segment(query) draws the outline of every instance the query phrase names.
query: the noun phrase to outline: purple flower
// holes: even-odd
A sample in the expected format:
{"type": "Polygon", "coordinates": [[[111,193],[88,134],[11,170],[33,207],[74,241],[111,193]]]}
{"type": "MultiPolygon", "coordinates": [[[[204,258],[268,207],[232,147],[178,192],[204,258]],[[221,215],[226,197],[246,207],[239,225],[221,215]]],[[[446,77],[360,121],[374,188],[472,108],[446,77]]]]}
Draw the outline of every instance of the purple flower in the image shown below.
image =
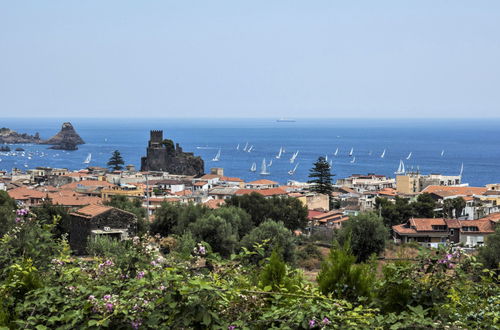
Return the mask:
{"type": "Polygon", "coordinates": [[[156,266],[157,265],[156,261],[152,260],[154,261],[151,261],[150,263],[152,266],[156,266]]]}
{"type": "Polygon", "coordinates": [[[103,298],[103,300],[105,300],[106,301],[111,299],[111,295],[107,294],[109,295],[105,295],[103,298]]]}
{"type": "Polygon", "coordinates": [[[204,255],[206,252],[206,250],[204,246],[199,246],[198,250],[201,255],[204,255]]]}
{"type": "Polygon", "coordinates": [[[167,288],[163,285],[161,285],[159,288],[159,290],[163,291],[167,288]]]}
{"type": "Polygon", "coordinates": [[[331,323],[331,321],[326,317],[324,317],[324,319],[322,321],[323,324],[327,325],[331,323]]]}
{"type": "Polygon", "coordinates": [[[106,303],[106,308],[108,312],[112,312],[114,308],[114,307],[113,303],[106,303]]]}
{"type": "Polygon", "coordinates": [[[28,214],[28,210],[26,209],[18,209],[17,211],[16,209],[16,214],[19,216],[24,216],[28,214]]]}
{"type": "Polygon", "coordinates": [[[312,318],[309,322],[309,327],[311,328],[315,327],[316,321],[313,319],[312,318]]]}
{"type": "Polygon", "coordinates": [[[18,217],[16,217],[15,222],[18,223],[22,221],[22,219],[18,217]]]}
{"type": "Polygon", "coordinates": [[[132,321],[131,324],[131,325],[133,329],[137,329],[142,325],[142,321],[140,320],[134,320],[136,321],[132,321]]]}
{"type": "Polygon", "coordinates": [[[228,330],[232,330],[236,329],[236,326],[234,325],[230,325],[229,327],[228,325],[228,330]]]}
{"type": "Polygon", "coordinates": [[[452,254],[448,254],[446,257],[446,259],[451,260],[453,256],[452,254]]]}
{"type": "Polygon", "coordinates": [[[95,296],[94,295],[90,295],[88,298],[89,301],[94,301],[95,300],[95,296]]]}
{"type": "Polygon", "coordinates": [[[138,279],[142,279],[145,275],[145,272],[144,271],[140,271],[139,273],[138,271],[137,277],[138,279]]]}
{"type": "Polygon", "coordinates": [[[108,266],[112,266],[115,264],[111,261],[113,260],[109,260],[109,259],[105,261],[105,265],[108,266]]]}

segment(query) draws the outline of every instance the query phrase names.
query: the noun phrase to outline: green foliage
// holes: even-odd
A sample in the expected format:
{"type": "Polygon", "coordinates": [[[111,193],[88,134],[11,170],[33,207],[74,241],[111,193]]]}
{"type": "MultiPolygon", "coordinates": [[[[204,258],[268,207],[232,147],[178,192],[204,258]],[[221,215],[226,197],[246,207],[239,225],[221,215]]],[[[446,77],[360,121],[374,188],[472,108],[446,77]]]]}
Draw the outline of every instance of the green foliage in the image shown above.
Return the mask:
{"type": "Polygon", "coordinates": [[[66,208],[62,206],[52,204],[50,200],[45,201],[39,206],[31,208],[31,210],[36,217],[36,219],[42,223],[47,224],[51,224],[54,218],[60,219],[55,227],[53,231],[56,237],[61,237],[66,234],[69,234],[70,217],[66,208]]]}
{"type": "Polygon", "coordinates": [[[107,163],[107,166],[113,171],[115,171],[123,169],[124,161],[119,151],[117,150],[115,150],[107,163]]]}
{"type": "Polygon", "coordinates": [[[197,241],[203,241],[208,243],[214,252],[219,252],[222,256],[227,257],[233,253],[234,253],[237,242],[238,233],[236,228],[234,228],[230,223],[219,216],[212,214],[208,214],[190,225],[189,229],[197,241]]]}
{"type": "Polygon", "coordinates": [[[500,225],[497,225],[496,228],[495,233],[487,236],[485,240],[485,245],[480,248],[478,257],[479,261],[483,263],[484,266],[490,269],[499,271],[500,267],[500,225]]]}
{"type": "Polygon", "coordinates": [[[242,209],[234,206],[227,207],[223,207],[216,209],[210,211],[210,214],[220,217],[230,224],[237,233],[238,235],[237,237],[238,241],[245,235],[250,232],[253,228],[253,224],[250,215],[242,209]]]}
{"type": "Polygon", "coordinates": [[[274,196],[271,198],[266,198],[260,194],[254,192],[250,194],[241,196],[233,196],[227,200],[226,204],[232,206],[238,207],[246,211],[251,217],[254,226],[258,226],[268,218],[277,222],[283,222],[284,225],[291,230],[305,227],[307,223],[307,210],[298,199],[290,197],[280,197],[274,196]]]}
{"type": "Polygon", "coordinates": [[[418,196],[416,202],[411,203],[413,210],[413,216],[417,218],[433,218],[435,214],[434,210],[437,206],[435,201],[429,193],[423,193],[418,196]]]}
{"type": "Polygon", "coordinates": [[[14,223],[15,214],[14,212],[17,208],[15,200],[10,197],[7,192],[2,190],[0,193],[0,238],[13,227],[14,223]]]}
{"type": "MultiPolygon", "coordinates": [[[[296,246],[294,238],[291,232],[280,222],[279,223],[269,220],[264,222],[253,230],[242,239],[241,245],[252,252],[256,243],[259,244],[266,242],[268,243],[265,248],[265,256],[268,258],[273,250],[280,251],[281,257],[287,262],[293,263],[295,261],[296,251],[296,246]]],[[[256,255],[255,260],[261,260],[256,255]]]]}
{"type": "Polygon", "coordinates": [[[150,232],[153,234],[158,234],[165,236],[172,234],[182,235],[188,228],[191,223],[193,223],[210,210],[202,205],[192,203],[186,204],[164,202],[155,212],[155,219],[150,227],[150,232]]]}
{"type": "Polygon", "coordinates": [[[394,203],[390,202],[387,198],[383,198],[377,197],[375,201],[375,208],[380,211],[381,216],[383,217],[384,223],[388,228],[390,228],[395,225],[406,223],[413,215],[413,209],[409,202],[407,198],[403,198],[396,196],[394,203]]]}
{"type": "Polygon", "coordinates": [[[317,279],[320,290],[324,294],[330,294],[336,298],[346,299],[350,301],[358,301],[359,297],[371,298],[372,294],[374,279],[373,271],[368,264],[355,264],[356,257],[351,252],[348,243],[341,247],[338,245],[332,247],[328,256],[323,262],[321,266],[321,270],[318,275],[317,279]]]}
{"type": "Polygon", "coordinates": [[[317,192],[323,194],[330,196],[333,191],[332,180],[333,175],[330,170],[330,166],[324,157],[319,157],[317,161],[313,165],[315,166],[310,170],[309,177],[313,178],[307,182],[314,184],[311,188],[311,191],[317,192]]]}
{"type": "Polygon", "coordinates": [[[280,255],[276,251],[272,251],[271,255],[267,264],[262,270],[260,274],[260,281],[262,287],[270,287],[274,291],[278,290],[280,286],[284,283],[286,272],[286,264],[281,260],[280,255]]]}
{"type": "Polygon", "coordinates": [[[350,241],[351,250],[356,257],[358,262],[363,262],[369,259],[372,254],[379,254],[384,251],[386,239],[388,238],[388,232],[383,223],[383,219],[374,213],[368,212],[366,213],[362,213],[356,216],[351,216],[348,221],[345,222],[338,234],[338,239],[341,245],[345,245],[347,241],[350,241]]]}

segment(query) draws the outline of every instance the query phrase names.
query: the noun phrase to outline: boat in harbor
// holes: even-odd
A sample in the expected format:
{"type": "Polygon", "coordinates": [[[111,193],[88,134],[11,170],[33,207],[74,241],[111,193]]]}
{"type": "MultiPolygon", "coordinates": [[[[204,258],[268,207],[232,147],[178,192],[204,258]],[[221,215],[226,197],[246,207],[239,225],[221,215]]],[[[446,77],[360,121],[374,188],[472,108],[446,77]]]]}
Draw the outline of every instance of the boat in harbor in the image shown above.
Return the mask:
{"type": "Polygon", "coordinates": [[[297,169],[299,165],[299,163],[297,163],[294,167],[294,168],[288,171],[289,176],[290,175],[294,175],[296,170],[297,170],[297,169]]]}
{"type": "Polygon", "coordinates": [[[262,162],[261,167],[260,175],[270,175],[270,172],[268,171],[267,164],[265,158],[264,158],[262,162]]]}
{"type": "Polygon", "coordinates": [[[256,172],[256,169],[257,167],[255,162],[254,161],[250,169],[251,172],[256,172]]]}
{"type": "Polygon", "coordinates": [[[213,159],[212,160],[212,161],[217,162],[220,160],[221,153],[221,149],[219,149],[217,153],[213,159]]]}
{"type": "Polygon", "coordinates": [[[86,158],[83,162],[85,164],[89,164],[91,161],[91,157],[92,157],[91,153],[88,153],[88,154],[86,158]]]}
{"type": "Polygon", "coordinates": [[[394,172],[394,174],[399,175],[404,174],[405,172],[405,168],[404,163],[401,159],[399,165],[399,166],[396,172],[394,172]]]}

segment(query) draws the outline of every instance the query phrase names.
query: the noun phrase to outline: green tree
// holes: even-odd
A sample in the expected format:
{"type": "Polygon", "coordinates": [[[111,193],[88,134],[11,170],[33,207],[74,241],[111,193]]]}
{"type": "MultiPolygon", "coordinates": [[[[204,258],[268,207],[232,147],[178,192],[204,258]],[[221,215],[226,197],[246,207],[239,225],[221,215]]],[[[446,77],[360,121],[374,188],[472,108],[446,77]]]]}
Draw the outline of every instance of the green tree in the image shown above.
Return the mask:
{"type": "Polygon", "coordinates": [[[332,180],[333,175],[330,170],[330,166],[324,157],[319,157],[317,161],[313,165],[315,166],[310,170],[309,177],[313,178],[307,182],[314,184],[311,188],[311,191],[317,192],[323,194],[330,196],[333,191],[332,180]]]}
{"type": "Polygon", "coordinates": [[[227,207],[223,207],[209,211],[210,214],[221,217],[227,222],[234,228],[238,235],[238,241],[247,234],[254,228],[252,220],[249,214],[244,210],[240,208],[232,206],[227,207]]]}
{"type": "Polygon", "coordinates": [[[153,234],[159,234],[166,237],[167,236],[174,233],[174,227],[176,227],[178,223],[182,207],[179,204],[175,203],[164,202],[155,212],[154,216],[154,220],[150,226],[150,232],[153,234]]]}
{"type": "Polygon", "coordinates": [[[119,151],[117,150],[115,150],[109,160],[107,164],[110,169],[114,171],[120,170],[123,169],[124,161],[119,151]]]}
{"type": "Polygon", "coordinates": [[[486,268],[500,270],[500,225],[497,225],[495,233],[487,236],[486,235],[485,246],[480,247],[479,252],[478,259],[486,268]]]}
{"type": "Polygon", "coordinates": [[[426,193],[422,193],[417,197],[417,201],[412,203],[414,217],[421,218],[432,218],[436,215],[434,211],[437,206],[435,201],[430,194],[426,193]]]}
{"type": "Polygon", "coordinates": [[[10,197],[6,191],[0,191],[0,239],[14,224],[15,214],[14,212],[17,208],[15,200],[10,197]]]}
{"type": "Polygon", "coordinates": [[[286,272],[286,265],[284,261],[280,258],[280,254],[275,250],[273,250],[269,259],[269,262],[265,265],[260,274],[260,281],[262,287],[270,286],[274,292],[275,291],[278,290],[280,286],[284,283],[286,272]]]}
{"type": "Polygon", "coordinates": [[[254,192],[250,194],[241,196],[233,196],[227,200],[226,205],[235,206],[243,209],[250,215],[254,226],[257,226],[267,219],[271,219],[277,222],[283,222],[284,225],[291,230],[305,227],[307,223],[307,209],[298,199],[286,196],[284,197],[273,196],[272,198],[266,198],[262,195],[254,192]]]}
{"type": "Polygon", "coordinates": [[[377,197],[375,201],[375,207],[380,213],[383,219],[385,225],[389,228],[395,225],[406,223],[413,215],[413,209],[407,198],[403,198],[396,196],[394,203],[390,201],[386,198],[377,197]]]}
{"type": "Polygon", "coordinates": [[[223,219],[222,217],[211,214],[208,214],[191,224],[190,223],[189,229],[197,241],[203,241],[209,244],[213,251],[221,254],[222,256],[227,257],[231,255],[234,251],[237,243],[237,230],[234,229],[229,222],[223,219]]]}
{"type": "Polygon", "coordinates": [[[466,205],[466,201],[461,197],[456,197],[458,198],[453,199],[453,205],[455,213],[455,217],[458,219],[461,215],[466,205]]]}
{"type": "Polygon", "coordinates": [[[374,280],[374,273],[368,264],[355,264],[356,257],[351,253],[348,242],[341,247],[337,244],[331,249],[329,254],[321,265],[321,269],[317,277],[317,281],[320,289],[323,294],[331,294],[336,298],[346,299],[352,301],[358,301],[359,297],[371,298],[374,280]]]}
{"type": "Polygon", "coordinates": [[[271,253],[275,249],[281,253],[284,261],[289,262],[294,262],[296,254],[296,245],[295,240],[290,230],[289,230],[280,222],[278,223],[271,220],[267,220],[254,229],[241,240],[241,245],[249,250],[253,250],[256,243],[260,244],[267,242],[265,249],[265,257],[270,257],[271,253]]]}
{"type": "Polygon", "coordinates": [[[39,221],[45,224],[52,224],[56,216],[59,220],[54,228],[54,236],[60,238],[64,234],[68,234],[69,232],[70,217],[68,211],[65,207],[59,205],[55,205],[49,200],[43,202],[40,206],[32,207],[31,210],[36,216],[39,221]]]}
{"type": "Polygon", "coordinates": [[[363,262],[369,259],[372,254],[379,254],[384,251],[386,239],[388,238],[388,231],[383,222],[383,219],[374,213],[370,212],[366,212],[349,218],[349,220],[344,223],[338,234],[338,237],[340,244],[344,245],[350,242],[351,251],[356,257],[358,262],[363,262]]]}

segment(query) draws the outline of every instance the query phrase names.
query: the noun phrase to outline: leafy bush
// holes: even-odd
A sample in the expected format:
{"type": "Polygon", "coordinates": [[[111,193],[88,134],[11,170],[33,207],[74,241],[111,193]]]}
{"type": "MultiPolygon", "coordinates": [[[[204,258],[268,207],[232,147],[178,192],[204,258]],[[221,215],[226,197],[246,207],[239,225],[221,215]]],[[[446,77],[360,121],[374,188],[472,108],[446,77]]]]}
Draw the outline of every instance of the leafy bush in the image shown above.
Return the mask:
{"type": "Polygon", "coordinates": [[[351,252],[348,243],[341,247],[337,245],[332,248],[329,254],[322,264],[317,279],[320,290],[324,294],[331,294],[336,298],[346,299],[352,301],[357,301],[360,297],[371,298],[374,280],[373,270],[366,264],[355,264],[356,257],[351,252]]]}
{"type": "Polygon", "coordinates": [[[236,247],[238,234],[237,232],[237,228],[233,228],[232,225],[221,217],[210,213],[208,216],[204,216],[189,226],[189,229],[197,241],[204,241],[208,243],[214,251],[219,253],[223,256],[227,257],[233,253],[236,247]]]}
{"type": "Polygon", "coordinates": [[[482,262],[484,266],[488,268],[494,270],[492,269],[500,270],[500,226],[497,226],[494,234],[489,235],[486,237],[485,246],[481,247],[479,251],[478,257],[480,262],[482,262]]]}

